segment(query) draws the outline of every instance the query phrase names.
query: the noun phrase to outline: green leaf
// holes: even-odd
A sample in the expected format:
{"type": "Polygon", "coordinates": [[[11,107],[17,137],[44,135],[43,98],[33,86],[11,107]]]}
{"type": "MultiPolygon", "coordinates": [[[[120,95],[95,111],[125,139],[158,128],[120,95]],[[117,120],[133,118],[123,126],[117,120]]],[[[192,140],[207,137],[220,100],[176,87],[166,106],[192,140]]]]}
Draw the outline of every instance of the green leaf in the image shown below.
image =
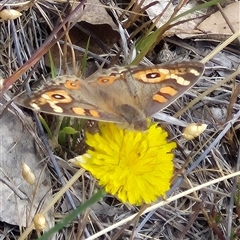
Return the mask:
{"type": "Polygon", "coordinates": [[[56,70],[53,58],[51,52],[51,48],[48,52],[50,66],[51,72],[51,76],[52,78],[56,78],[56,70]]]}
{"type": "Polygon", "coordinates": [[[52,139],[53,137],[53,135],[47,123],[43,117],[39,114],[39,117],[40,121],[44,128],[47,132],[49,138],[52,139]]]}
{"type": "Polygon", "coordinates": [[[85,75],[82,73],[85,73],[87,65],[88,50],[89,48],[90,42],[90,38],[89,36],[87,43],[85,52],[82,60],[81,67],[81,72],[82,74],[80,75],[85,75]]]}
{"type": "Polygon", "coordinates": [[[61,129],[59,133],[64,134],[62,133],[67,134],[75,134],[79,132],[77,130],[73,128],[68,126],[69,127],[64,127],[62,130],[61,129]]]}

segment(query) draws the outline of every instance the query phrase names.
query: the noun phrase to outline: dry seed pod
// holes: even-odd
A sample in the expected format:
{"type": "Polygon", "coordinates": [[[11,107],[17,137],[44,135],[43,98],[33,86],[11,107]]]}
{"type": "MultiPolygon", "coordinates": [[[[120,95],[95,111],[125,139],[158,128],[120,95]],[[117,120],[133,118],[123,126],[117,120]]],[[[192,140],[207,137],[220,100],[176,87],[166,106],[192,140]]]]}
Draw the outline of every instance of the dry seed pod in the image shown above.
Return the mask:
{"type": "Polygon", "coordinates": [[[35,180],[35,176],[31,169],[30,169],[28,165],[23,162],[22,165],[22,175],[26,182],[32,185],[34,184],[35,180]]]}
{"type": "Polygon", "coordinates": [[[34,223],[35,229],[39,231],[43,231],[46,227],[46,220],[44,216],[42,215],[44,214],[36,214],[34,217],[33,221],[34,223]]]}
{"type": "Polygon", "coordinates": [[[188,125],[184,130],[182,135],[183,135],[185,139],[190,140],[194,139],[194,138],[199,136],[200,134],[204,132],[207,127],[207,124],[196,123],[192,123],[188,125]]]}
{"type": "Polygon", "coordinates": [[[4,81],[3,77],[2,79],[0,75],[0,90],[2,90],[4,81]]]}
{"type": "MultiPolygon", "coordinates": [[[[67,161],[71,164],[69,165],[80,167],[82,163],[85,163],[86,162],[83,157],[84,156],[80,155],[76,157],[69,160],[67,161]]],[[[92,157],[88,154],[86,153],[83,155],[87,158],[91,158],[92,157]]]]}
{"type": "Polygon", "coordinates": [[[0,12],[0,18],[5,21],[9,20],[13,20],[21,16],[22,15],[19,11],[11,9],[5,9],[1,11],[0,12]]]}

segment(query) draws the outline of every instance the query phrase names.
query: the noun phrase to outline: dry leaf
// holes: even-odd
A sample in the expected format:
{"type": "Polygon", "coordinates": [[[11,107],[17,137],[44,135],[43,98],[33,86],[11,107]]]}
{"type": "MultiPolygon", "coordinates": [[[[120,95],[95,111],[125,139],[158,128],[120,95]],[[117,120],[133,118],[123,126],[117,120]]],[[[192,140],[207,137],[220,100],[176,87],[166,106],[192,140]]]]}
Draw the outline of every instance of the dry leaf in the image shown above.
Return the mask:
{"type": "MultiPolygon", "coordinates": [[[[170,35],[176,34],[178,36],[182,38],[186,37],[190,34],[192,35],[197,30],[194,30],[201,20],[201,18],[197,19],[195,19],[191,21],[186,22],[182,24],[175,26],[166,32],[165,34],[169,36],[170,35]]],[[[151,7],[146,9],[146,11],[150,19],[155,20],[158,16],[162,14],[163,11],[169,2],[169,0],[159,0],[158,3],[151,7]]],[[[156,26],[159,28],[168,21],[171,17],[173,13],[176,6],[178,6],[171,3],[161,18],[157,23],[156,26]]],[[[194,7],[199,4],[197,0],[191,0],[193,1],[189,1],[184,7],[183,6],[177,14],[178,15],[193,8],[194,7]]],[[[178,21],[187,20],[185,19],[195,18],[203,15],[203,13],[198,11],[196,11],[183,17],[177,20],[178,21]]],[[[143,4],[143,7],[153,2],[152,0],[145,0],[143,4]]],[[[140,2],[140,0],[137,1],[140,2]]]]}
{"type": "Polygon", "coordinates": [[[83,12],[79,12],[79,18],[77,14],[74,15],[74,20],[78,19],[77,21],[79,22],[84,21],[91,24],[95,25],[99,25],[106,24],[110,26],[113,30],[118,31],[118,27],[117,26],[114,22],[110,16],[107,12],[104,5],[98,0],[88,0],[87,3],[88,4],[85,4],[84,10],[83,12]]]}
{"type": "MultiPolygon", "coordinates": [[[[47,171],[42,172],[45,164],[40,164],[40,159],[36,152],[33,138],[28,131],[24,128],[22,123],[19,118],[8,111],[4,111],[0,120],[0,139],[4,140],[1,141],[0,164],[1,171],[0,172],[0,178],[4,181],[0,181],[0,185],[1,193],[0,198],[1,208],[0,221],[21,227],[26,227],[27,221],[32,220],[29,216],[31,207],[31,216],[33,217],[36,211],[43,201],[44,196],[44,203],[42,207],[51,201],[52,197],[51,192],[51,185],[50,176],[47,171]],[[34,169],[34,173],[36,177],[36,182],[40,177],[40,183],[33,202],[32,201],[34,186],[29,188],[29,184],[22,178],[21,170],[22,160],[32,169],[34,169]]],[[[47,228],[51,228],[54,224],[53,213],[51,211],[46,215],[47,219],[47,228]]],[[[26,117],[25,122],[29,122],[33,120],[26,117]]],[[[1,98],[0,102],[4,102],[1,98]]]]}
{"type": "MultiPolygon", "coordinates": [[[[98,1],[94,0],[88,0],[85,6],[83,11],[79,11],[79,13],[74,15],[72,21],[76,21],[79,22],[78,27],[73,27],[68,33],[71,39],[71,44],[76,45],[76,48],[79,47],[85,49],[90,36],[92,37],[90,39],[89,52],[99,55],[104,53],[103,49],[109,49],[120,39],[120,35],[118,31],[118,28],[109,15],[106,10],[104,5],[98,1]],[[90,35],[85,33],[80,29],[87,29],[90,33],[90,35]]],[[[62,53],[59,49],[59,47],[56,43],[51,49],[53,60],[56,68],[62,68],[62,61],[60,60],[62,57],[62,53]]],[[[74,50],[75,57],[77,63],[82,62],[83,51],[74,50]]],[[[68,63],[72,63],[72,52],[69,47],[65,55],[66,61],[68,63]]],[[[49,60],[49,56],[47,54],[45,60],[47,66],[50,66],[49,60]]],[[[73,71],[73,73],[77,73],[73,71]]]]}
{"type": "MultiPolygon", "coordinates": [[[[217,11],[217,12],[213,14],[202,22],[198,27],[202,32],[207,34],[226,35],[232,35],[233,33],[226,22],[222,15],[220,11],[217,11]]],[[[236,2],[231,4],[230,4],[224,8],[223,7],[223,12],[224,12],[235,31],[236,31],[240,30],[240,16],[239,18],[240,10],[240,2],[236,2]]]]}

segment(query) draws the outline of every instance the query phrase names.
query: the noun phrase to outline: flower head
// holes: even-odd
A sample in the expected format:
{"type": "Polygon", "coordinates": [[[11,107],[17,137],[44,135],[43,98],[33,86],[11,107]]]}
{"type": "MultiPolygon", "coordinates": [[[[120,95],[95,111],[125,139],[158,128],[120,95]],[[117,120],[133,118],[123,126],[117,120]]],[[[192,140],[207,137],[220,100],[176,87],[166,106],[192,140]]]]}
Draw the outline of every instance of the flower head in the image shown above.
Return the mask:
{"type": "Polygon", "coordinates": [[[174,156],[172,151],[176,146],[175,142],[168,143],[166,139],[167,135],[166,131],[154,124],[146,132],[138,132],[120,128],[116,125],[112,123],[99,123],[99,128],[100,132],[93,135],[88,133],[86,135],[86,142],[90,148],[85,155],[76,158],[74,163],[81,166],[90,172],[93,176],[99,180],[99,185],[104,187],[105,191],[118,197],[123,203],[127,202],[131,204],[140,205],[143,203],[150,203],[156,201],[159,196],[164,196],[170,187],[170,180],[173,174],[174,169],[172,160],[174,156]]]}

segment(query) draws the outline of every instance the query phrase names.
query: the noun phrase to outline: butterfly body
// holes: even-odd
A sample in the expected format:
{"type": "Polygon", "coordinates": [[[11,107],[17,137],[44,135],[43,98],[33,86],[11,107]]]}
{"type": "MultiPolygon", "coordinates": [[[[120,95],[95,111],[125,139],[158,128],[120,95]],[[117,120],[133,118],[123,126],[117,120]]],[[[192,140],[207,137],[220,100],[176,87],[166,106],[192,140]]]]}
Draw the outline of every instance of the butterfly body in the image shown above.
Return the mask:
{"type": "Polygon", "coordinates": [[[184,62],[182,63],[163,65],[156,65],[152,67],[116,67],[105,70],[98,71],[84,80],[72,75],[66,75],[58,77],[49,82],[40,89],[32,94],[30,98],[26,96],[20,99],[19,104],[37,111],[66,116],[77,117],[97,120],[102,121],[108,121],[120,123],[126,122],[135,128],[143,130],[147,128],[146,118],[159,111],[165,108],[195,84],[202,74],[204,70],[204,64],[197,62],[184,62]]]}

